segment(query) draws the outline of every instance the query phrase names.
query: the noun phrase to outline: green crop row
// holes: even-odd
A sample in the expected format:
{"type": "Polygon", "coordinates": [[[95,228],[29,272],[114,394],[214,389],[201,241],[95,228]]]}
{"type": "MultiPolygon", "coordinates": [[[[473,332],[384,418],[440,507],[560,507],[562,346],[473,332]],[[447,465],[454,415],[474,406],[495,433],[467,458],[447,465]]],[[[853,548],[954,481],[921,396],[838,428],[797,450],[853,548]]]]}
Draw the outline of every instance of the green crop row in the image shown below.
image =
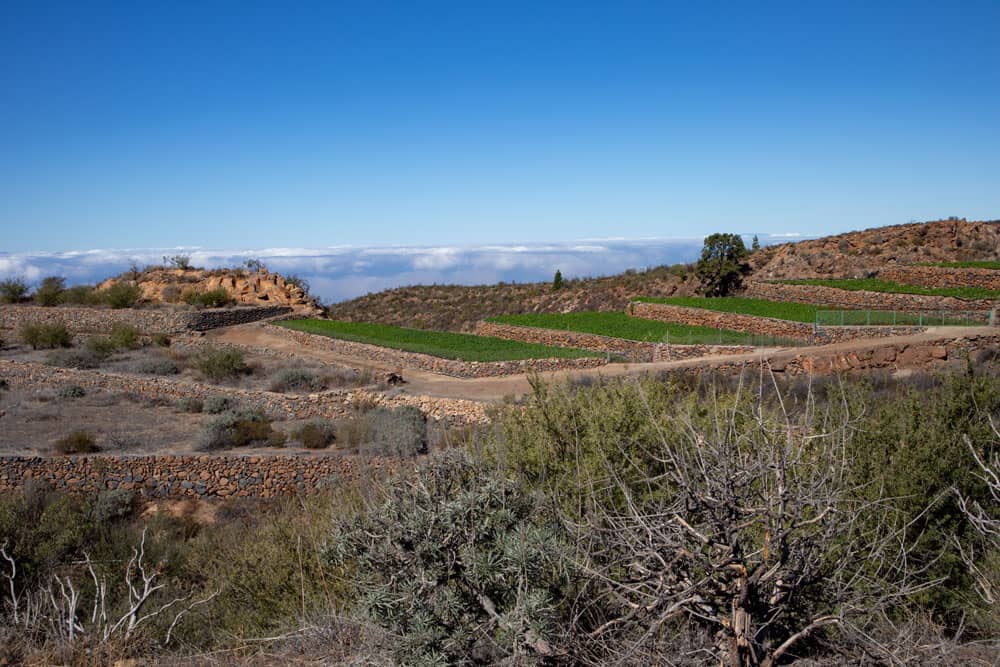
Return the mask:
{"type": "Polygon", "coordinates": [[[951,297],[967,299],[992,299],[1000,297],[1000,292],[974,287],[960,287],[938,288],[902,284],[871,278],[869,279],[812,279],[782,280],[781,283],[793,285],[807,285],[828,287],[851,291],[863,290],[876,292],[951,297]]]}
{"type": "Polygon", "coordinates": [[[816,319],[817,306],[790,302],[782,302],[740,297],[667,297],[663,298],[645,297],[637,297],[635,301],[650,303],[656,303],[730,313],[741,314],[800,322],[814,323],[816,319]]]}

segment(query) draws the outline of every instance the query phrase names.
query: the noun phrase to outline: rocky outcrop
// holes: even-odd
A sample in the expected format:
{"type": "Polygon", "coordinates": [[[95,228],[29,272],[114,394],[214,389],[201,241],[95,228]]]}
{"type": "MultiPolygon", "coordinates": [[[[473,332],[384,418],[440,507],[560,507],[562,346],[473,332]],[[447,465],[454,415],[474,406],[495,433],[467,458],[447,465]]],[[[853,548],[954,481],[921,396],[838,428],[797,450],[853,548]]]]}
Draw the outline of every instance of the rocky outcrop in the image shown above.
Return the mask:
{"type": "Polygon", "coordinates": [[[134,275],[126,275],[110,279],[99,285],[99,290],[109,287],[116,281],[126,279],[137,283],[142,291],[142,300],[151,303],[177,303],[187,291],[204,292],[220,289],[225,289],[237,304],[257,306],[283,306],[291,308],[299,315],[316,315],[323,312],[319,303],[297,284],[289,283],[282,275],[270,272],[266,269],[250,272],[240,269],[221,269],[209,271],[198,269],[170,269],[157,268],[145,270],[134,275]]]}

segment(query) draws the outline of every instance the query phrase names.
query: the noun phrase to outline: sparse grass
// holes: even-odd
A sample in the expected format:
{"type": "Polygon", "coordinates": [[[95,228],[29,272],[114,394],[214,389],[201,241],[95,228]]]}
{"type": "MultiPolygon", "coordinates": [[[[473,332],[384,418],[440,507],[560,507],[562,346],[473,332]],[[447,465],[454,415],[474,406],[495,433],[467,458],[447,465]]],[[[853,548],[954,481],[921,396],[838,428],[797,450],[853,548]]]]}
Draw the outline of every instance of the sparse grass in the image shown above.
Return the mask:
{"type": "Polygon", "coordinates": [[[699,343],[748,343],[754,336],[745,333],[707,327],[662,322],[632,317],[620,312],[585,311],[572,313],[547,313],[508,315],[488,319],[487,322],[594,334],[637,341],[660,342],[681,341],[699,343]]]}
{"type": "Polygon", "coordinates": [[[593,352],[568,348],[561,348],[458,333],[419,330],[379,324],[348,322],[329,320],[289,320],[275,323],[291,329],[324,336],[401,350],[426,354],[443,358],[470,361],[496,361],[553,358],[576,358],[599,355],[593,352]]]}
{"type": "Polygon", "coordinates": [[[1000,270],[1000,261],[967,261],[963,262],[939,262],[935,263],[931,262],[917,264],[920,266],[925,266],[945,268],[972,268],[994,270],[1000,270]]]}
{"type": "Polygon", "coordinates": [[[657,303],[722,312],[741,314],[800,322],[813,323],[816,319],[817,307],[813,305],[788,302],[782,302],[740,297],[723,297],[719,298],[699,297],[672,297],[664,298],[640,297],[634,301],[650,303],[657,303]]]}
{"type": "Polygon", "coordinates": [[[870,279],[816,279],[784,280],[779,282],[786,284],[820,286],[852,291],[862,290],[876,292],[948,297],[967,299],[995,299],[1000,297],[1000,292],[981,288],[965,287],[934,288],[914,285],[906,285],[872,278],[870,279]]]}

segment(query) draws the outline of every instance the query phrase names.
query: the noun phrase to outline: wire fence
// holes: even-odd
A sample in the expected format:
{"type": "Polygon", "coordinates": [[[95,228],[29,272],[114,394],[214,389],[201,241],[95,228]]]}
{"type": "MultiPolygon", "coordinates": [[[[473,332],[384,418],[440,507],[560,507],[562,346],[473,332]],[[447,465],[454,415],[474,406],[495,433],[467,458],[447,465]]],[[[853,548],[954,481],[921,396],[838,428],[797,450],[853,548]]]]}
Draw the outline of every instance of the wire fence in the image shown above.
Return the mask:
{"type": "Polygon", "coordinates": [[[719,345],[765,347],[782,347],[803,346],[813,344],[808,340],[777,336],[757,334],[744,334],[720,330],[718,332],[708,333],[691,333],[676,335],[665,334],[658,342],[668,345],[719,345]]]}
{"type": "Polygon", "coordinates": [[[993,311],[930,311],[906,312],[891,310],[831,310],[816,312],[816,327],[866,326],[992,326],[994,322],[993,311]]]}

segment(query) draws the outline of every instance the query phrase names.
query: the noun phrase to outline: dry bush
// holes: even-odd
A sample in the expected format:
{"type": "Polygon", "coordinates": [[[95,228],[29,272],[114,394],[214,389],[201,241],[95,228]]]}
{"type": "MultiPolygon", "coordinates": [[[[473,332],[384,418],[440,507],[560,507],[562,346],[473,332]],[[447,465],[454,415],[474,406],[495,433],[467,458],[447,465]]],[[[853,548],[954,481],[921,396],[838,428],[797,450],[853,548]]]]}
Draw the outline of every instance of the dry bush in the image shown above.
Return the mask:
{"type": "Polygon", "coordinates": [[[63,455],[94,453],[101,450],[96,443],[96,436],[90,432],[84,431],[75,431],[57,440],[52,444],[55,451],[63,455]]]}

